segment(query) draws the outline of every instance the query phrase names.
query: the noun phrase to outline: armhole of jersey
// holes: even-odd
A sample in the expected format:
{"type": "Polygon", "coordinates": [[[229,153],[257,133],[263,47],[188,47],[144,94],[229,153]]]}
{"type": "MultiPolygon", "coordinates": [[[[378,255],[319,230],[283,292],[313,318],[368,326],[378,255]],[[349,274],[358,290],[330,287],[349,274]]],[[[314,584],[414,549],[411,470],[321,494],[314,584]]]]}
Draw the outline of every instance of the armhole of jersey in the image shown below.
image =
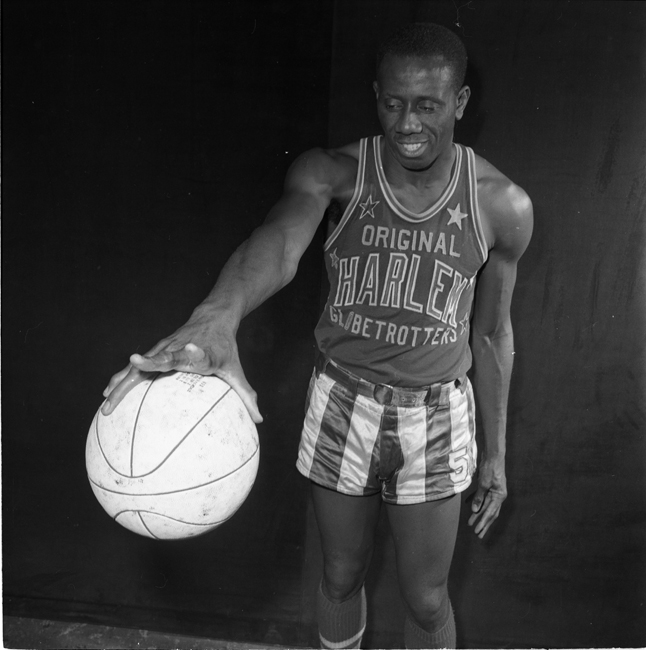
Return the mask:
{"type": "Polygon", "coordinates": [[[468,176],[469,190],[470,212],[474,228],[482,256],[483,264],[488,258],[488,247],[482,226],[478,203],[476,166],[475,155],[472,149],[468,147],[464,147],[467,153],[468,163],[468,176]]]}
{"type": "Polygon", "coordinates": [[[354,192],[352,197],[339,223],[330,235],[324,245],[324,250],[328,250],[340,233],[343,228],[346,224],[357,205],[363,191],[366,160],[366,155],[368,138],[364,138],[360,140],[360,153],[354,192]]]}

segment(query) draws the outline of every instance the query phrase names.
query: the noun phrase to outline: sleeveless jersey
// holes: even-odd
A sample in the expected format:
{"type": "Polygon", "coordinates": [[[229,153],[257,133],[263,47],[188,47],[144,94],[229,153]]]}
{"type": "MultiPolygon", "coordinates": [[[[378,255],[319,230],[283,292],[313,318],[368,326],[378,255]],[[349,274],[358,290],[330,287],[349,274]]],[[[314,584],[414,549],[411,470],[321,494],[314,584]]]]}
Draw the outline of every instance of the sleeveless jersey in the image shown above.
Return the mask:
{"type": "Polygon", "coordinates": [[[436,203],[419,215],[409,210],[397,200],[386,179],[381,158],[381,136],[361,140],[357,178],[353,196],[340,221],[325,243],[325,260],[330,286],[330,293],[315,332],[319,349],[341,367],[371,382],[403,387],[416,387],[454,380],[464,375],[471,365],[471,352],[468,344],[471,312],[477,273],[487,259],[488,252],[479,216],[474,153],[470,148],[454,144],[456,154],[449,183],[436,203]]]}

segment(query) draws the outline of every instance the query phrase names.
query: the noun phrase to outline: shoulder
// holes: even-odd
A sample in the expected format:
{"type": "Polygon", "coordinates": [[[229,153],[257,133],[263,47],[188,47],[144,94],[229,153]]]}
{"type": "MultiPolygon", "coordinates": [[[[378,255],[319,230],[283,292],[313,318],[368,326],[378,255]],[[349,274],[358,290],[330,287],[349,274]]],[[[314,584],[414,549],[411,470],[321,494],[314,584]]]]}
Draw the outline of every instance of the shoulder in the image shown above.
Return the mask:
{"type": "Polygon", "coordinates": [[[476,167],[478,202],[483,228],[490,249],[495,250],[507,257],[519,259],[529,243],[533,228],[533,208],[531,200],[525,191],[483,158],[476,154],[476,167]]]}
{"type": "Polygon", "coordinates": [[[313,148],[299,155],[289,168],[286,178],[285,189],[289,191],[312,191],[323,192],[329,195],[330,200],[341,200],[354,191],[358,167],[359,151],[359,142],[336,149],[313,148]]]}

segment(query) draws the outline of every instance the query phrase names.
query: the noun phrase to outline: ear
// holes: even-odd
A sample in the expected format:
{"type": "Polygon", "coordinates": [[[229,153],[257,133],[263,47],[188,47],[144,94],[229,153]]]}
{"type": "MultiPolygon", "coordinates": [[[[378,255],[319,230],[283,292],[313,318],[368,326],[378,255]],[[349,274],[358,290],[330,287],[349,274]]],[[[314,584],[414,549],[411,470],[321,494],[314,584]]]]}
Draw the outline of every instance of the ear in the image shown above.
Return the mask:
{"type": "Polygon", "coordinates": [[[469,86],[463,86],[458,93],[457,97],[456,120],[460,120],[462,117],[470,96],[471,92],[469,86]]]}
{"type": "Polygon", "coordinates": [[[379,97],[379,85],[377,81],[373,81],[373,89],[375,93],[377,100],[379,97]]]}

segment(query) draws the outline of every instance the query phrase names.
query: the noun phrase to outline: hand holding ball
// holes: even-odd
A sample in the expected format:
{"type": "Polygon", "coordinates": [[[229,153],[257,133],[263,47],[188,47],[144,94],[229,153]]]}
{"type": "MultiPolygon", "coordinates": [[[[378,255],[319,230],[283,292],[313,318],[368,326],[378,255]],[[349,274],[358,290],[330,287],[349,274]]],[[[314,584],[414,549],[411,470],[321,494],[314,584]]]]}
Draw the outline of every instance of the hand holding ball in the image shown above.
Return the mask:
{"type": "Polygon", "coordinates": [[[243,503],[253,486],[259,463],[259,442],[256,428],[239,396],[222,380],[216,377],[173,372],[158,375],[136,386],[113,413],[106,417],[98,411],[91,425],[86,444],[86,465],[91,487],[102,506],[118,523],[139,534],[158,539],[174,539],[195,536],[212,530],[231,517],[243,503]]]}

